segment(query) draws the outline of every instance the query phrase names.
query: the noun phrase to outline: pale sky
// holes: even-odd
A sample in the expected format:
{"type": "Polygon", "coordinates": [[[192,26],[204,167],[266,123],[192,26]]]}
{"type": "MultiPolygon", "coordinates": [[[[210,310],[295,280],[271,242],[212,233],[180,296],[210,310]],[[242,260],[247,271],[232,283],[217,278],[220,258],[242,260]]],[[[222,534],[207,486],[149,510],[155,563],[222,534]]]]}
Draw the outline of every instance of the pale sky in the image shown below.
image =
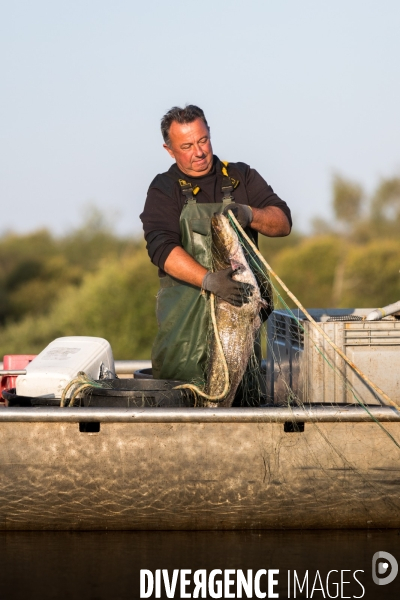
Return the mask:
{"type": "Polygon", "coordinates": [[[197,104],[204,109],[210,126],[214,151],[223,160],[246,162],[258,170],[292,209],[296,229],[306,231],[313,216],[330,217],[330,185],[333,171],[356,180],[372,191],[380,177],[400,174],[400,34],[400,2],[396,0],[256,0],[238,1],[204,0],[198,3],[180,0],[136,2],[132,0],[3,0],[0,10],[0,186],[1,208],[0,231],[28,232],[44,225],[58,235],[81,223],[83,207],[91,201],[111,217],[120,233],[128,234],[141,232],[140,215],[150,181],[172,163],[162,146],[159,124],[162,116],[172,105],[197,104]]]}

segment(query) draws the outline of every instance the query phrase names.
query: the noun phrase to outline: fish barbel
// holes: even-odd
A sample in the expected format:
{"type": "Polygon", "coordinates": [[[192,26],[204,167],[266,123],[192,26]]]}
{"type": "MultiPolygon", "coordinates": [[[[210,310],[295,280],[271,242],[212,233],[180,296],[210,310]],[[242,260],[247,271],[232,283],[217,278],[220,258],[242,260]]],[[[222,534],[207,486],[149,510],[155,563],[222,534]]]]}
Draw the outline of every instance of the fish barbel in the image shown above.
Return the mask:
{"type": "MultiPolygon", "coordinates": [[[[246,369],[250,357],[253,352],[256,337],[261,325],[260,308],[266,304],[263,300],[255,277],[247,262],[244,252],[237,235],[224,215],[217,214],[211,219],[213,268],[215,272],[231,266],[235,271],[232,279],[245,283],[251,284],[254,289],[248,302],[239,307],[234,306],[219,297],[215,298],[215,314],[217,328],[229,373],[229,390],[225,398],[218,402],[206,401],[205,406],[214,407],[218,406],[227,407],[231,406],[237,389],[246,369]]],[[[223,360],[217,346],[214,334],[210,347],[210,352],[207,371],[207,378],[206,393],[211,396],[217,396],[223,391],[225,382],[223,360]]]]}

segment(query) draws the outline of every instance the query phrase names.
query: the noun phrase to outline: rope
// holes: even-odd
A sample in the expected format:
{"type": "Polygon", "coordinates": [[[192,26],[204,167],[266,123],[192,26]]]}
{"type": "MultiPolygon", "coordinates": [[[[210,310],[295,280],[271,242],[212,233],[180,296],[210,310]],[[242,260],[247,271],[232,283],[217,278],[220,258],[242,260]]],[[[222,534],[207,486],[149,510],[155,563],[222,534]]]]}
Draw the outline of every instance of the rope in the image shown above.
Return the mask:
{"type": "Polygon", "coordinates": [[[193,384],[185,384],[178,386],[172,389],[188,389],[206,399],[210,401],[220,401],[224,399],[228,392],[230,387],[229,372],[225,356],[223,350],[220,338],[216,321],[215,308],[215,296],[211,292],[210,296],[211,306],[211,314],[213,329],[218,350],[221,357],[223,366],[225,381],[224,389],[220,394],[213,396],[206,394],[199,388],[193,384]]]}
{"type": "Polygon", "coordinates": [[[66,398],[68,391],[74,386],[78,386],[72,392],[68,406],[70,407],[74,405],[74,402],[80,392],[81,392],[85,389],[92,388],[99,388],[112,389],[113,386],[111,382],[112,380],[108,381],[106,380],[99,382],[93,379],[84,372],[80,371],[76,377],[69,382],[63,390],[60,402],[60,407],[65,407],[67,398],[66,398]]]}
{"type": "Polygon", "coordinates": [[[69,403],[69,407],[73,407],[76,399],[79,394],[84,390],[89,388],[93,389],[94,386],[91,383],[87,382],[88,383],[83,383],[76,388],[71,395],[70,401],[69,403]]]}
{"type": "Polygon", "coordinates": [[[272,276],[273,276],[283,289],[301,310],[310,322],[319,333],[339,355],[376,393],[397,410],[400,410],[400,407],[384,392],[367,377],[344,353],[315,321],[313,318],[275,272],[264,258],[258,249],[242,228],[233,214],[232,211],[228,211],[229,217],[241,234],[246,240],[272,276]]]}
{"type": "Polygon", "coordinates": [[[84,383],[83,376],[84,378],[85,374],[83,371],[80,371],[77,376],[77,377],[73,379],[67,384],[62,393],[60,403],[60,407],[64,407],[65,405],[66,400],[66,396],[69,390],[75,385],[84,383]]]}

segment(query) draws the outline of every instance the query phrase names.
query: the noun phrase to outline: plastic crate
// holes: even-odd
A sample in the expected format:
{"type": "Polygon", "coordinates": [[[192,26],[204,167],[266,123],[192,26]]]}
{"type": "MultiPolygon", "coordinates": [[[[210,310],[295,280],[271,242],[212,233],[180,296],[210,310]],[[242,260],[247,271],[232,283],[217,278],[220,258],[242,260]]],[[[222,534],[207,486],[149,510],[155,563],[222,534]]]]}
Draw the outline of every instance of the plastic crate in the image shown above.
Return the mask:
{"type": "MultiPolygon", "coordinates": [[[[381,404],[375,393],[334,350],[300,311],[293,311],[300,323],[287,311],[274,311],[268,319],[267,331],[268,339],[267,362],[267,396],[276,404],[285,405],[291,400],[310,403],[354,403],[356,400],[346,385],[346,379],[350,382],[358,398],[366,404],[381,404]],[[316,345],[323,351],[318,352],[316,345]]],[[[312,317],[343,352],[370,380],[378,386],[395,402],[400,402],[400,319],[394,316],[388,317],[380,321],[352,320],[329,321],[329,317],[342,317],[347,315],[351,318],[367,316],[372,309],[308,309],[312,317]]]]}

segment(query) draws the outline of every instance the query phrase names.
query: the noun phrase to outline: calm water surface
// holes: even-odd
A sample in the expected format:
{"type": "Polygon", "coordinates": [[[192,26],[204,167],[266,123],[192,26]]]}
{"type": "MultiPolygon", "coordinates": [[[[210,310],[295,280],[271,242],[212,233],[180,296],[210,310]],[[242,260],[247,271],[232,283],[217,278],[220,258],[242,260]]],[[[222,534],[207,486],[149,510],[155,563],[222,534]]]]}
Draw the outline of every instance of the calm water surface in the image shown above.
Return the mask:
{"type": "MultiPolygon", "coordinates": [[[[295,569],[299,575],[308,570],[312,580],[317,569],[324,579],[330,569],[354,571],[360,569],[366,571],[359,576],[365,588],[364,599],[400,599],[400,574],[390,585],[378,586],[373,583],[371,575],[372,557],[375,552],[383,550],[392,554],[400,561],[400,536],[398,530],[386,531],[339,531],[275,532],[264,531],[214,532],[0,532],[0,600],[48,600],[52,599],[113,600],[124,600],[140,598],[139,585],[139,569],[193,569],[280,569],[279,584],[275,589],[281,598],[287,598],[287,571],[295,569]]],[[[346,587],[347,597],[360,596],[363,589],[358,585],[346,587]]],[[[323,592],[315,591],[312,598],[324,598],[323,592]]],[[[304,598],[308,596],[297,592],[297,598],[304,598]]]]}

